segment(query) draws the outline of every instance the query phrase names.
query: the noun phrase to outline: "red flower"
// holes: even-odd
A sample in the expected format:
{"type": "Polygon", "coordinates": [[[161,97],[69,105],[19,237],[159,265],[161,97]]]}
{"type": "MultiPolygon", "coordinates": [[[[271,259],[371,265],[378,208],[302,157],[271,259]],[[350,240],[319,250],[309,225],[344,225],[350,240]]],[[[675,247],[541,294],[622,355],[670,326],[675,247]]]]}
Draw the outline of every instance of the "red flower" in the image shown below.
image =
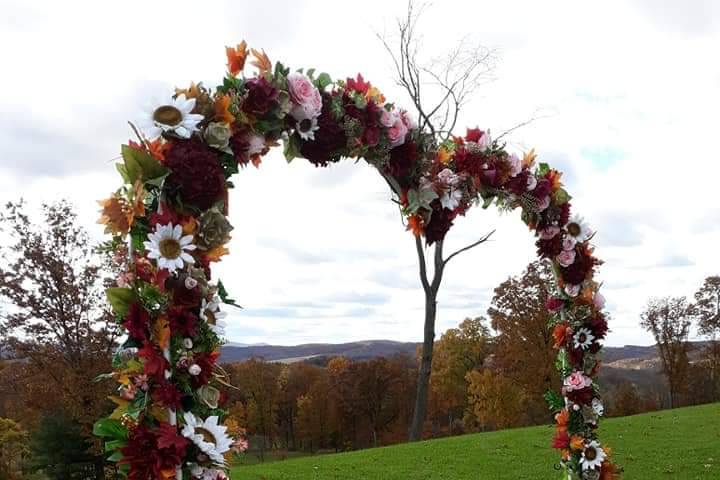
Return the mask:
{"type": "Polygon", "coordinates": [[[562,430],[558,431],[553,439],[552,444],[552,448],[559,449],[564,449],[569,448],[570,442],[570,438],[566,430],[562,430]]]}
{"type": "Polygon", "coordinates": [[[216,363],[219,356],[219,352],[212,352],[208,353],[201,353],[194,356],[194,363],[201,367],[201,371],[199,375],[192,377],[193,386],[197,388],[208,383],[216,363]]]}
{"type": "Polygon", "coordinates": [[[167,361],[157,349],[148,341],[141,350],[138,351],[138,356],[144,359],[144,374],[154,377],[160,381],[164,381],[165,370],[168,369],[169,365],[167,361]]]}
{"type": "Polygon", "coordinates": [[[593,317],[590,322],[589,327],[592,331],[595,338],[599,340],[604,339],[609,329],[607,321],[605,317],[602,313],[598,312],[593,317]]]}
{"type": "Polygon", "coordinates": [[[262,77],[256,77],[246,81],[245,85],[247,89],[247,96],[242,105],[242,110],[247,113],[257,116],[261,116],[267,113],[276,103],[279,92],[269,81],[262,77]]]}
{"type": "Polygon", "coordinates": [[[218,155],[198,139],[194,138],[189,140],[177,140],[166,156],[166,164],[172,171],[166,181],[168,186],[171,191],[178,193],[183,203],[192,205],[203,210],[209,209],[214,203],[224,198],[225,192],[225,181],[221,164],[218,155]]]}
{"type": "Polygon", "coordinates": [[[174,225],[180,224],[181,222],[180,216],[178,215],[172,207],[165,202],[160,202],[159,206],[157,211],[153,212],[149,217],[149,223],[152,228],[159,224],[162,225],[166,225],[170,223],[174,225]]]}
{"type": "Polygon", "coordinates": [[[566,393],[567,398],[574,402],[579,404],[590,405],[594,396],[593,388],[587,387],[580,390],[576,390],[570,391],[566,393]]]}
{"type": "Polygon", "coordinates": [[[560,254],[563,250],[562,239],[561,235],[556,235],[550,239],[543,239],[541,238],[536,241],[537,251],[538,256],[545,258],[553,258],[560,254]]]}
{"type": "Polygon", "coordinates": [[[128,312],[123,321],[123,325],[128,331],[129,338],[142,342],[146,341],[148,334],[148,327],[150,320],[150,316],[146,310],[136,302],[129,306],[128,312]]]}
{"type": "Polygon", "coordinates": [[[171,332],[175,335],[180,335],[184,337],[195,337],[198,332],[197,328],[198,324],[198,319],[196,315],[190,311],[181,307],[173,306],[168,310],[168,318],[171,332]]]}
{"type": "Polygon", "coordinates": [[[387,172],[395,178],[402,187],[408,187],[412,184],[411,175],[416,168],[418,159],[417,154],[417,146],[414,141],[408,139],[406,142],[390,151],[390,159],[386,168],[387,172]]]}
{"type": "Polygon", "coordinates": [[[150,430],[146,425],[140,425],[131,431],[128,440],[128,444],[120,449],[123,455],[118,464],[130,466],[127,475],[128,480],[168,479],[168,472],[174,473],[175,468],[182,463],[188,444],[188,440],[178,434],[176,427],[162,422],[156,430],[150,430]]]}
{"type": "Polygon", "coordinates": [[[358,72],[356,79],[347,78],[346,82],[347,90],[352,90],[365,95],[368,91],[371,86],[370,82],[365,82],[363,76],[358,72]]]}
{"type": "Polygon", "coordinates": [[[156,402],[161,404],[167,408],[177,409],[181,407],[182,393],[171,383],[167,381],[163,381],[154,385],[152,392],[152,399],[156,402]]]}
{"type": "Polygon", "coordinates": [[[578,285],[582,283],[591,273],[595,264],[595,259],[589,255],[588,255],[583,249],[579,248],[576,251],[575,262],[567,267],[561,267],[560,269],[562,278],[567,284],[578,285]]]}
{"type": "Polygon", "coordinates": [[[485,133],[485,132],[476,127],[477,128],[471,129],[467,128],[466,133],[465,140],[469,142],[478,142],[482,137],[485,133]]]}
{"type": "Polygon", "coordinates": [[[453,220],[456,215],[448,209],[441,206],[437,200],[432,201],[433,211],[429,222],[425,228],[425,237],[428,244],[430,245],[443,239],[453,224],[453,220]]]}
{"type": "Polygon", "coordinates": [[[560,310],[564,305],[564,301],[560,298],[556,297],[549,297],[546,301],[545,305],[546,309],[550,312],[556,312],[560,310]]]}

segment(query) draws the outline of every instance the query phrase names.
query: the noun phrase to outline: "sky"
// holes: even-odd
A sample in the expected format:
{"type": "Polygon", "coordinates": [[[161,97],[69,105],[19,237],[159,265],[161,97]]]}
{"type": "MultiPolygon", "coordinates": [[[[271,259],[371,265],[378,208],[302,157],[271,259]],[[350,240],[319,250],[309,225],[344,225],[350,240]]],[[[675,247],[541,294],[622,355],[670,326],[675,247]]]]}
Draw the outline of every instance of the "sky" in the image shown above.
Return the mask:
{"type": "MultiPolygon", "coordinates": [[[[500,132],[535,116],[540,118],[510,134],[508,149],[519,152],[535,147],[540,159],[563,171],[574,209],[595,229],[596,254],[606,262],[598,271],[612,319],[607,345],[650,344],[653,340],[640,326],[640,314],[650,296],[692,295],[707,276],[720,274],[720,204],[717,198],[720,162],[716,147],[720,90],[720,5],[710,0],[576,2],[486,1],[444,1],[429,5],[418,27],[422,35],[421,60],[439,58],[464,39],[494,50],[497,68],[463,110],[458,125],[500,132]]],[[[106,197],[121,184],[113,164],[131,133],[126,121],[137,119],[147,104],[195,81],[215,86],[225,73],[224,47],[244,40],[292,68],[313,67],[340,79],[360,72],[396,104],[410,106],[407,96],[395,84],[391,62],[376,35],[394,38],[396,18],[405,12],[405,2],[237,1],[72,2],[0,0],[0,49],[3,61],[0,101],[0,202],[24,198],[34,206],[64,197],[72,201],[94,239],[103,239],[95,200],[106,197]]],[[[214,270],[244,309],[229,312],[228,338],[231,342],[285,344],[383,339],[421,341],[424,304],[412,234],[406,233],[387,186],[369,165],[349,161],[321,170],[300,159],[287,165],[280,150],[271,152],[259,169],[249,168],[236,175],[230,199],[230,221],[235,225],[229,255],[214,270]]],[[[453,251],[496,229],[491,241],[454,259],[448,266],[439,296],[437,333],[457,325],[464,317],[485,315],[495,287],[535,259],[534,241],[516,212],[507,214],[477,209],[457,221],[446,241],[446,251],[453,251]]]]}

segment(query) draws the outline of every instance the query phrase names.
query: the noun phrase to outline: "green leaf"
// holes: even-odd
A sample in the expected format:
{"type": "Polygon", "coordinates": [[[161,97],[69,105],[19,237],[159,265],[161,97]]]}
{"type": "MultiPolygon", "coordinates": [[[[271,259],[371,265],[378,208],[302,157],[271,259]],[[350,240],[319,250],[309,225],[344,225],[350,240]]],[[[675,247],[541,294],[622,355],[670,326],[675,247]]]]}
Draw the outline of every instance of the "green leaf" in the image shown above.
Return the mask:
{"type": "Polygon", "coordinates": [[[483,197],[483,202],[482,207],[483,209],[487,209],[492,203],[495,197],[494,196],[490,196],[488,197],[483,197]]]}
{"type": "Polygon", "coordinates": [[[319,74],[319,75],[315,81],[317,88],[321,91],[325,90],[325,88],[333,83],[331,78],[329,74],[323,72],[319,74]]]}
{"type": "Polygon", "coordinates": [[[540,177],[545,176],[550,170],[550,166],[546,163],[539,163],[537,171],[537,175],[540,177]]]}
{"type": "Polygon", "coordinates": [[[561,188],[560,188],[554,192],[554,203],[558,206],[564,205],[566,203],[571,199],[571,197],[565,189],[561,188]]]}
{"type": "Polygon", "coordinates": [[[556,392],[551,390],[547,390],[544,396],[550,410],[554,412],[560,411],[565,405],[564,399],[556,392]]]}
{"type": "Polygon", "coordinates": [[[121,150],[127,175],[127,179],[131,184],[136,182],[139,179],[147,183],[151,182],[159,186],[164,178],[169,174],[169,170],[152,157],[148,152],[132,148],[126,145],[122,145],[121,150]]]}
{"type": "Polygon", "coordinates": [[[122,163],[116,163],[115,166],[117,170],[121,175],[123,179],[126,184],[130,184],[132,183],[130,180],[128,172],[126,166],[122,163]]]}
{"type": "Polygon", "coordinates": [[[93,429],[93,433],[95,436],[111,438],[117,440],[127,440],[128,436],[127,428],[123,426],[120,420],[107,418],[103,418],[95,422],[93,429]]]}
{"type": "Polygon", "coordinates": [[[127,314],[130,305],[137,300],[134,290],[126,288],[113,287],[106,289],[106,296],[114,311],[118,316],[123,317],[127,314]]]}
{"type": "Polygon", "coordinates": [[[297,134],[293,134],[286,140],[284,140],[284,145],[283,152],[286,159],[289,164],[294,158],[300,157],[301,142],[297,134]]]}
{"type": "Polygon", "coordinates": [[[124,456],[121,451],[117,450],[111,455],[107,458],[107,460],[113,462],[117,462],[121,460],[124,456]]]}
{"type": "Polygon", "coordinates": [[[414,213],[423,208],[430,210],[430,203],[439,197],[433,189],[421,189],[419,190],[412,189],[408,191],[408,205],[407,209],[409,213],[414,213]]]}
{"type": "Polygon", "coordinates": [[[223,303],[237,307],[242,309],[243,307],[237,304],[235,300],[230,298],[228,293],[222,281],[218,280],[217,287],[218,291],[218,295],[223,303]]]}

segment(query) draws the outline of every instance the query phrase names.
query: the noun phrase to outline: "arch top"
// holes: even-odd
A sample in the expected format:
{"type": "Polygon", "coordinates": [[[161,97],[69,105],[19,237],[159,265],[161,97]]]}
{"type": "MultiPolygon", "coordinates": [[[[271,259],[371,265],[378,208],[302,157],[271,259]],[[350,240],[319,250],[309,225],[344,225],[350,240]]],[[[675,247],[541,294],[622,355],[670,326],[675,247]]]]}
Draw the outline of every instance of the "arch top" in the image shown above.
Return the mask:
{"type": "Polygon", "coordinates": [[[232,304],[221,282],[212,282],[210,266],[226,254],[232,228],[226,217],[230,178],[249,163],[257,167],[270,149],[281,146],[288,162],[301,157],[321,168],[345,158],[363,159],[374,166],[395,193],[409,231],[431,244],[442,241],[457,217],[475,205],[510,210],[521,209],[521,218],[535,235],[538,255],[552,263],[556,276],[555,293],[548,301],[563,390],[545,395],[556,415],[557,432],[552,445],[562,451],[561,464],[570,479],[611,478],[616,471],[595,431],[603,409],[597,384],[598,355],[609,326],[603,313],[604,301],[593,275],[599,263],[590,244],[593,234],[582,218],[571,214],[570,198],[561,181],[561,173],[536,159],[535,152],[513,153],[487,131],[472,127],[459,136],[431,131],[426,118],[419,118],[386,99],[379,89],[361,76],[333,81],[329,75],[311,69],[294,71],[243,43],[226,49],[228,71],[221,85],[212,90],[198,83],[179,90],[145,114],[134,129],[138,139],[122,146],[122,162],[117,165],[125,185],[102,203],[102,221],[112,237],[108,247],[118,253],[131,252],[125,275],[107,294],[117,316],[128,331],[128,340],[113,365],[121,375],[120,397],[125,399],[111,419],[100,420],[99,434],[113,438],[111,424],[123,435],[115,439],[113,457],[126,467],[130,480],[170,475],[197,478],[223,478],[225,456],[234,445],[220,421],[224,415],[215,386],[223,382],[214,369],[222,336],[221,304],[232,304]],[[247,62],[255,68],[253,76],[243,74],[247,62]]]}

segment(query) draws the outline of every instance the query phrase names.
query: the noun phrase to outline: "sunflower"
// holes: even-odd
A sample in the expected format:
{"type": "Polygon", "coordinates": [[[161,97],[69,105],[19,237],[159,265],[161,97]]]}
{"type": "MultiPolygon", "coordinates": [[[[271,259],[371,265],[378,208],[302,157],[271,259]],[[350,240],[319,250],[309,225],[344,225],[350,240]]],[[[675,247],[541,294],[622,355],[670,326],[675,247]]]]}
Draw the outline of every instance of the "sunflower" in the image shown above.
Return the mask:
{"type": "Polygon", "coordinates": [[[589,348],[595,338],[591,331],[587,328],[581,328],[576,331],[573,337],[573,343],[575,349],[580,349],[585,350],[589,348]]]}
{"type": "Polygon", "coordinates": [[[162,133],[169,132],[173,132],[181,138],[190,138],[193,132],[197,130],[197,125],[204,118],[203,115],[191,113],[195,107],[196,99],[194,98],[187,99],[184,93],[158,104],[152,110],[147,112],[146,116],[142,120],[140,124],[141,129],[149,139],[157,139],[162,133]]]}
{"type": "Polygon", "coordinates": [[[229,451],[233,444],[233,439],[226,434],[227,427],[220,425],[218,416],[211,416],[203,420],[190,412],[186,412],[183,416],[185,424],[181,432],[183,436],[189,439],[205,454],[216,464],[221,466],[225,465],[225,460],[223,454],[229,451]]]}
{"type": "Polygon", "coordinates": [[[586,444],[582,453],[581,460],[582,470],[593,470],[600,467],[606,457],[606,454],[597,441],[593,440],[586,444]]]}
{"type": "Polygon", "coordinates": [[[565,228],[566,228],[567,233],[570,237],[575,239],[579,243],[583,242],[588,239],[589,239],[592,234],[592,232],[587,222],[585,222],[583,218],[577,215],[573,215],[569,220],[565,228]]]}
{"type": "Polygon", "coordinates": [[[178,269],[182,269],[187,264],[194,264],[195,260],[188,252],[195,250],[196,246],[192,243],[193,235],[182,236],[182,226],[170,223],[166,225],[157,225],[155,232],[148,234],[148,241],[143,242],[145,247],[148,251],[148,258],[157,260],[157,264],[160,269],[166,269],[171,273],[178,269]]]}

